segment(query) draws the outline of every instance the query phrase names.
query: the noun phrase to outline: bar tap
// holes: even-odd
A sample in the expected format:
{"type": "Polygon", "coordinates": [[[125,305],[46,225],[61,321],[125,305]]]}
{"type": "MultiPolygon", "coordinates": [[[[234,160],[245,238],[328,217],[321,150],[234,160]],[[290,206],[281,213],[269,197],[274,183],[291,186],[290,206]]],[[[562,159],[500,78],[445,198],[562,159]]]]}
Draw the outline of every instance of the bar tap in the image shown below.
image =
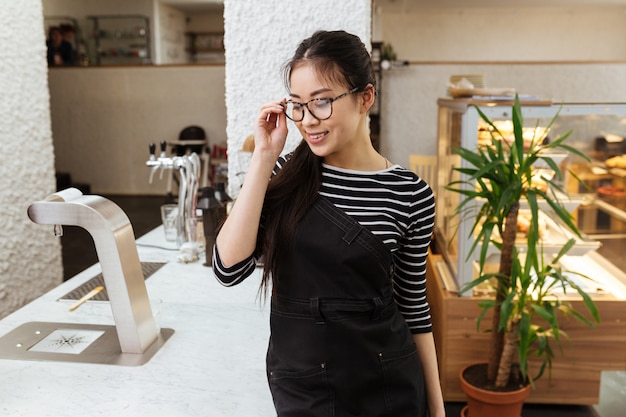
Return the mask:
{"type": "Polygon", "coordinates": [[[180,248],[187,243],[194,245],[196,244],[196,208],[201,161],[198,155],[194,153],[187,155],[168,157],[165,152],[167,143],[163,140],[160,144],[160,155],[156,158],[156,145],[153,143],[149,144],[150,155],[146,165],[151,168],[149,180],[150,184],[156,171],[160,171],[161,179],[164,171],[178,170],[180,179],[179,184],[178,202],[177,243],[180,248]]]}
{"type": "MultiPolygon", "coordinates": [[[[25,322],[0,337],[0,359],[67,362],[111,365],[138,366],[147,363],[174,333],[173,329],[158,326],[153,314],[132,226],[124,211],[112,201],[98,195],[84,195],[77,188],[68,188],[50,195],[43,200],[33,202],[28,206],[27,215],[34,223],[54,226],[55,236],[62,235],[62,225],[79,226],[89,232],[95,245],[104,284],[93,288],[68,308],[72,312],[100,291],[107,292],[114,325],[84,321],[97,319],[93,312],[81,319],[67,322],[37,321],[25,322]]],[[[74,289],[82,293],[96,277],[74,289]]],[[[92,306],[95,312],[98,307],[92,306]]]]}
{"type": "Polygon", "coordinates": [[[74,187],[49,195],[45,200],[32,203],[28,208],[28,216],[34,223],[54,225],[56,235],[59,225],[73,225],[82,227],[90,233],[94,241],[109,298],[121,349],[125,353],[144,353],[158,337],[159,333],[153,316],[135,243],[133,229],[127,216],[115,203],[100,196],[84,195],[74,187]]]}
{"type": "MultiPolygon", "coordinates": [[[[150,154],[149,159],[147,162],[147,165],[152,168],[149,179],[149,183],[152,183],[154,173],[161,168],[166,167],[174,167],[174,163],[173,158],[167,158],[165,150],[167,145],[165,141],[160,141],[160,154],[157,160],[156,154],[156,145],[153,143],[149,144],[149,150],[150,154]]],[[[162,179],[164,170],[163,168],[161,171],[160,179],[162,179]]]]}

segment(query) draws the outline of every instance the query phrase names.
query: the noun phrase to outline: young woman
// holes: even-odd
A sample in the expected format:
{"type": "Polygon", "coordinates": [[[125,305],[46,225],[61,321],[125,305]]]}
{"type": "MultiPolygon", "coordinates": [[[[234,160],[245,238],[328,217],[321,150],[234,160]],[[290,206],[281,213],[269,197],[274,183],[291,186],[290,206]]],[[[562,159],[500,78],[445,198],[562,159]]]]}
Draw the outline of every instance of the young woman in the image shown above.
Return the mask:
{"type": "Polygon", "coordinates": [[[445,416],[425,288],[425,263],[434,220],[434,199],[430,187],[413,173],[390,162],[372,147],[367,124],[367,112],[374,103],[376,81],[370,57],[360,38],[342,31],[320,31],[303,41],[285,67],[285,81],[291,98],[262,105],[256,122],[254,136],[255,147],[245,181],[233,207],[217,238],[212,264],[217,277],[225,286],[236,285],[252,273],[260,256],[264,258],[263,289],[271,288],[271,333],[267,357],[267,377],[279,417],[328,416],[445,416]],[[286,117],[294,121],[304,140],[287,157],[281,157],[287,133],[286,117]]]}

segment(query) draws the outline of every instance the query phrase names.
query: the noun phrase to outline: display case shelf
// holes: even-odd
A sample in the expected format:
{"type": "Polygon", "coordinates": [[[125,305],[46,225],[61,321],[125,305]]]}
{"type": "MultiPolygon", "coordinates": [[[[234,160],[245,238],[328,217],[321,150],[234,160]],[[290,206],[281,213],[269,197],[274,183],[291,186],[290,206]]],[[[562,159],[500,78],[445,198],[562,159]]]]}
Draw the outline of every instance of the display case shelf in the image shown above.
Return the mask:
{"type": "MultiPolygon", "coordinates": [[[[539,244],[541,245],[543,253],[547,256],[556,256],[563,247],[570,239],[574,239],[575,243],[568,253],[570,256],[582,256],[601,247],[601,242],[585,237],[577,236],[558,222],[545,212],[539,212],[540,232],[539,244]]],[[[515,243],[518,253],[523,256],[527,251],[527,242],[524,234],[518,231],[518,236],[515,243]]],[[[492,245],[486,254],[488,263],[498,264],[500,251],[492,245]]],[[[520,216],[524,216],[526,210],[520,207],[520,216]]],[[[492,236],[495,242],[500,242],[499,236],[492,236]]],[[[478,274],[477,266],[474,266],[474,274],[478,274]]]]}

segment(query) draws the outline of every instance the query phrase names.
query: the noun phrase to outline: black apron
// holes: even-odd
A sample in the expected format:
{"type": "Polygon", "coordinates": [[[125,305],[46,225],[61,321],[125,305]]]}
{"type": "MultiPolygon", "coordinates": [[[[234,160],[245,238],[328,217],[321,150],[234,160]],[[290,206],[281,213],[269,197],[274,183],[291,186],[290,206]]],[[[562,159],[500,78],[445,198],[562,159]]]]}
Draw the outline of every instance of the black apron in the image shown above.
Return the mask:
{"type": "Polygon", "coordinates": [[[427,415],[422,368],[408,327],[393,298],[391,276],[393,265],[392,254],[379,239],[323,197],[319,197],[299,225],[293,244],[281,263],[278,282],[272,296],[270,321],[271,333],[267,357],[267,375],[278,417],[339,417],[358,416],[421,417],[427,415]]]}

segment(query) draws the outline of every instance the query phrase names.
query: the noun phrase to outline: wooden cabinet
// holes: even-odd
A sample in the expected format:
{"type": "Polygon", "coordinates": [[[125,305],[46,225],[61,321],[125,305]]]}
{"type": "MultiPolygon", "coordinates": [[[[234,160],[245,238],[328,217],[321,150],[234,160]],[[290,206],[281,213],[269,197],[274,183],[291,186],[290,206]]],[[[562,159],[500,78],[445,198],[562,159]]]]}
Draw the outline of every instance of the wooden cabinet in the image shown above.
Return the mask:
{"type": "MultiPolygon", "coordinates": [[[[558,353],[553,363],[552,376],[545,375],[539,379],[527,402],[532,403],[573,404],[583,404],[590,405],[599,403],[601,370],[626,370],[626,301],[617,299],[610,295],[594,298],[599,309],[601,321],[597,328],[592,329],[572,319],[563,321],[563,328],[571,339],[564,342],[563,352],[558,353]]],[[[480,297],[461,297],[444,289],[439,271],[444,262],[440,254],[430,254],[427,266],[427,287],[443,392],[445,401],[465,401],[465,396],[460,387],[459,372],[465,365],[485,360],[489,345],[489,334],[484,332],[490,321],[489,316],[483,319],[483,329],[476,330],[476,320],[481,310],[478,305],[480,297]]],[[[574,299],[574,305],[583,303],[574,299]]],[[[582,312],[582,307],[578,305],[577,309],[582,312]]]]}

